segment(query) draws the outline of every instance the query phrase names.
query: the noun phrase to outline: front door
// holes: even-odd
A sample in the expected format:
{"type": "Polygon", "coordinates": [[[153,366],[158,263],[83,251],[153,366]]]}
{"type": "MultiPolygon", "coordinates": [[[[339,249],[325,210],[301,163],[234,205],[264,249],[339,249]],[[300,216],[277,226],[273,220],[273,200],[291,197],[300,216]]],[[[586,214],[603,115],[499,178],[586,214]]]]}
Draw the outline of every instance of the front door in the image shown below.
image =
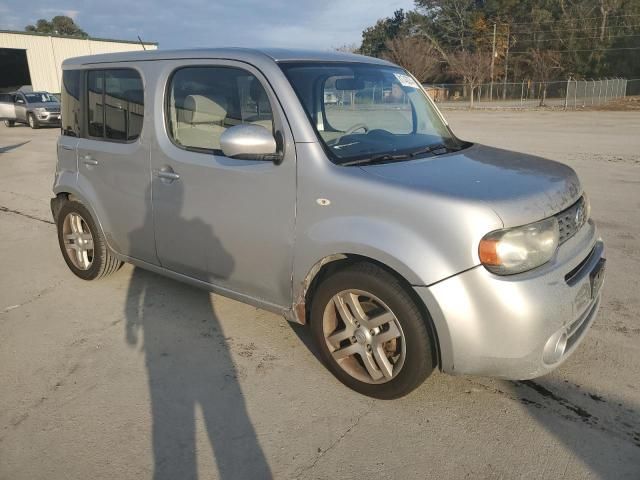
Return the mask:
{"type": "Polygon", "coordinates": [[[22,122],[27,123],[27,106],[26,99],[22,93],[16,93],[14,97],[14,104],[16,120],[22,122]]]}
{"type": "Polygon", "coordinates": [[[82,119],[84,133],[77,143],[78,169],[78,182],[80,190],[89,196],[88,200],[101,223],[109,244],[116,252],[150,263],[157,263],[153,234],[150,179],[149,146],[143,127],[145,111],[142,72],[132,68],[103,68],[87,71],[82,81],[86,84],[85,109],[82,119]]]}
{"type": "Polygon", "coordinates": [[[157,254],[163,267],[245,295],[280,306],[291,305],[291,282],[296,190],[296,160],[292,135],[274,94],[260,73],[252,67],[232,61],[202,61],[195,65],[180,63],[168,64],[160,75],[159,82],[168,81],[167,98],[156,98],[155,109],[165,113],[165,119],[156,120],[157,147],[152,151],[152,185],[157,254]],[[251,123],[265,127],[274,134],[282,135],[285,155],[281,164],[277,165],[270,161],[241,160],[225,157],[220,148],[220,135],[228,128],[242,123],[251,123]]]}

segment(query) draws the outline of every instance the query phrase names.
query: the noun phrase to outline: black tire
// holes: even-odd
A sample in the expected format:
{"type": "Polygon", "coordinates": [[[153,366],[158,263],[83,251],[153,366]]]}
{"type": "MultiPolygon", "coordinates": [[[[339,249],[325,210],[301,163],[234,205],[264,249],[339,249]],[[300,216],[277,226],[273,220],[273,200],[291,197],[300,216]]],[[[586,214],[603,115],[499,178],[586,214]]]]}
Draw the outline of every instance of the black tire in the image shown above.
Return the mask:
{"type": "Polygon", "coordinates": [[[57,225],[59,245],[64,259],[68,267],[75,275],[84,280],[93,280],[102,278],[115,272],[122,266],[122,262],[115,257],[106,244],[104,237],[87,208],[81,203],[74,201],[66,201],[62,206],[57,217],[57,225]],[[94,245],[92,262],[89,268],[85,270],[76,267],[70,258],[65,246],[63,236],[63,226],[65,219],[71,213],[75,213],[80,215],[89,229],[93,238],[94,245]]]}
{"type": "Polygon", "coordinates": [[[28,123],[29,125],[32,129],[36,129],[40,128],[40,125],[37,119],[34,114],[30,113],[28,115],[28,123]]]}
{"type": "Polygon", "coordinates": [[[404,283],[381,267],[371,263],[364,262],[349,265],[323,280],[315,291],[311,303],[311,324],[312,334],[324,363],[337,379],[350,388],[364,395],[381,399],[395,399],[406,395],[423,383],[432,372],[436,364],[435,343],[427,323],[431,320],[426,318],[408,291],[404,283]],[[406,342],[406,356],[401,369],[395,377],[385,383],[367,383],[355,378],[341,368],[336,360],[332,357],[323,332],[323,315],[328,304],[335,294],[350,289],[363,290],[374,295],[388,306],[399,322],[406,342]]]}
{"type": "Polygon", "coordinates": [[[4,120],[4,125],[9,128],[11,128],[15,126],[15,121],[11,120],[4,120]]]}

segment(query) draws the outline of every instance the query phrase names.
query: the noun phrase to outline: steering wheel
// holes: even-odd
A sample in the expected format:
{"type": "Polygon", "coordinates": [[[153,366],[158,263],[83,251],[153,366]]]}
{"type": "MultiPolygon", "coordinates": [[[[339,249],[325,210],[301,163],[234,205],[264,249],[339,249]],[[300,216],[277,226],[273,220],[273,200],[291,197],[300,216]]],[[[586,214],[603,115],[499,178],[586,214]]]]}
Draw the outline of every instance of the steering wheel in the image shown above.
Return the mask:
{"type": "Polygon", "coordinates": [[[369,130],[368,128],[365,124],[361,123],[358,123],[348,128],[341,136],[346,136],[351,134],[360,129],[363,129],[366,134],[369,130]]]}
{"type": "Polygon", "coordinates": [[[356,131],[360,129],[363,129],[365,134],[366,133],[370,130],[368,128],[365,124],[361,123],[357,123],[359,124],[355,124],[350,127],[343,133],[339,136],[331,141],[331,145],[333,145],[338,144],[341,139],[345,136],[352,134],[356,131]]]}

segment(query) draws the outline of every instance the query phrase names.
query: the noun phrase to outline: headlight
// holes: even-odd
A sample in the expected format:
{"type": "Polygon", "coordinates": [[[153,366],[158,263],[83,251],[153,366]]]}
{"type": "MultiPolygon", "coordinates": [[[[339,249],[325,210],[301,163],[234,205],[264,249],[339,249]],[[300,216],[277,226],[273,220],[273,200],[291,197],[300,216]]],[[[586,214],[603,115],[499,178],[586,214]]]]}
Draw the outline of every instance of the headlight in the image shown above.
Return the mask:
{"type": "Polygon", "coordinates": [[[40,107],[36,107],[38,108],[34,108],[34,111],[38,113],[44,113],[46,112],[46,108],[40,107]]]}
{"type": "Polygon", "coordinates": [[[479,257],[482,264],[491,272],[502,275],[508,275],[523,272],[537,267],[549,261],[554,255],[559,243],[559,227],[555,216],[541,221],[519,227],[494,231],[484,236],[479,245],[479,257]]]}

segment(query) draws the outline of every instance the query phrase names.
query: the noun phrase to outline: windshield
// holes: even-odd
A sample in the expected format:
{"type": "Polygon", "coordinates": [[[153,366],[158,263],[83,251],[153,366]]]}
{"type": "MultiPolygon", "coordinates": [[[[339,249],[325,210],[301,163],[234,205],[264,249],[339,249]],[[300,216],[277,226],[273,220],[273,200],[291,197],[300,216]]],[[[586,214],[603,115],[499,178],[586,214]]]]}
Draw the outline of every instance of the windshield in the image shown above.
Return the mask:
{"type": "Polygon", "coordinates": [[[28,103],[58,103],[58,99],[54,95],[44,92],[37,92],[35,93],[25,93],[24,95],[26,98],[28,103]]]}
{"type": "Polygon", "coordinates": [[[393,161],[412,157],[411,154],[420,152],[425,154],[444,149],[456,150],[462,147],[461,142],[454,137],[426,97],[423,91],[411,76],[398,67],[356,63],[305,63],[291,62],[280,65],[302,103],[311,122],[335,163],[344,164],[364,163],[373,160],[393,161]]]}

